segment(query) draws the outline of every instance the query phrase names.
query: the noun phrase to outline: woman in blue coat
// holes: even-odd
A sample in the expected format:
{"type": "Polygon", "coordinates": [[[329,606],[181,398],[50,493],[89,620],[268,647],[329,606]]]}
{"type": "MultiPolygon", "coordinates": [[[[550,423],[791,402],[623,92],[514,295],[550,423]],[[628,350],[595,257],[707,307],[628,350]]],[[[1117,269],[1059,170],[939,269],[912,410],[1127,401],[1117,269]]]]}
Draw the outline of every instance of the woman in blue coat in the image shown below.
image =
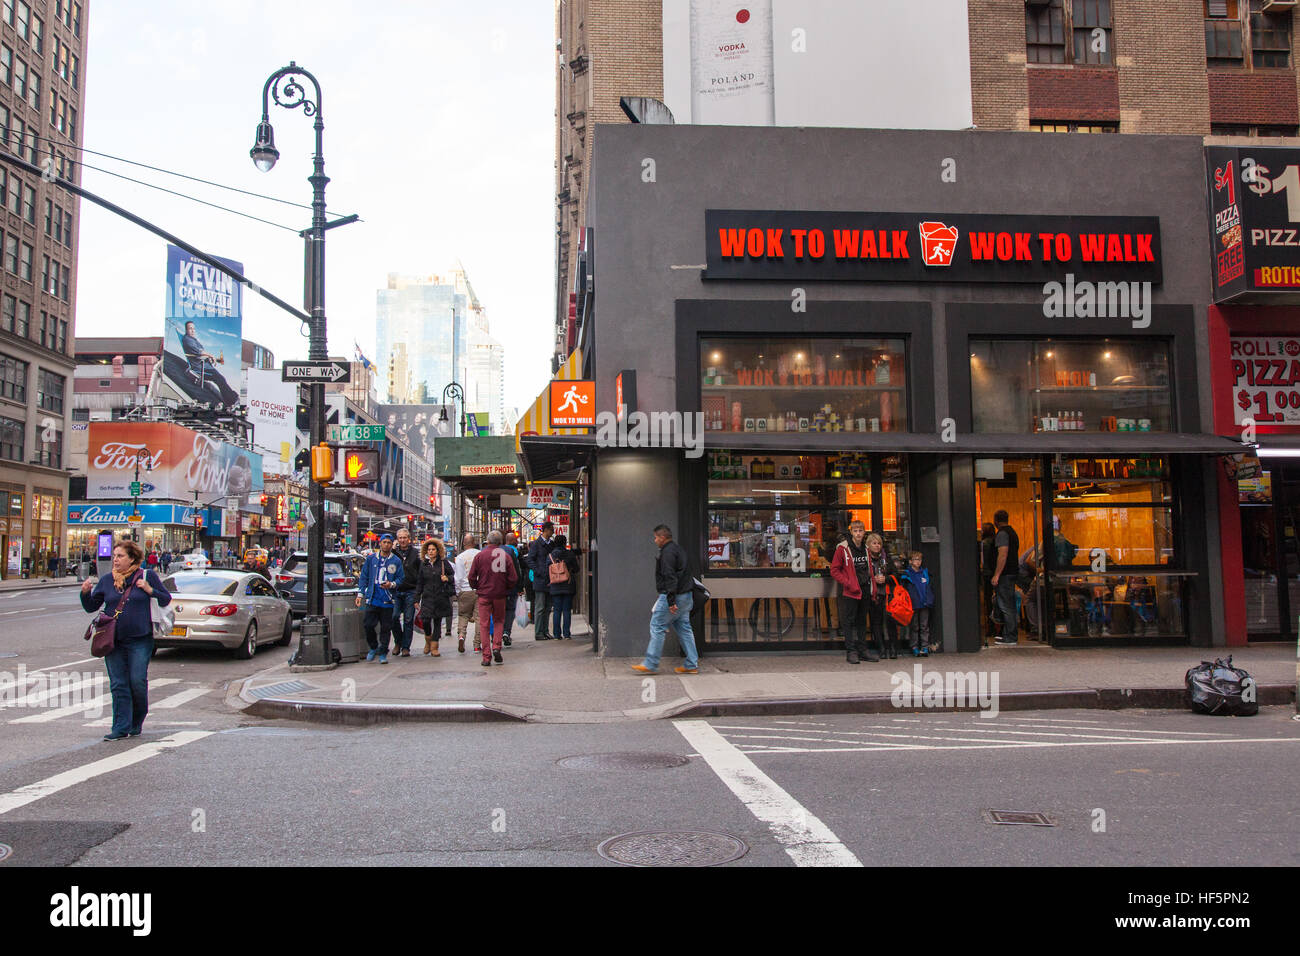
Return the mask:
{"type": "Polygon", "coordinates": [[[132,540],[122,540],[115,545],[112,554],[112,570],[96,582],[88,578],[82,585],[80,599],[85,610],[93,614],[102,607],[105,613],[116,616],[114,650],[104,657],[109,678],[113,715],[111,731],[103,739],[107,741],[139,736],[148,710],[147,693],[147,667],[154,650],[153,628],[150,601],[156,599],[161,607],[172,601],[155,571],[141,569],[143,553],[139,545],[132,540]]]}

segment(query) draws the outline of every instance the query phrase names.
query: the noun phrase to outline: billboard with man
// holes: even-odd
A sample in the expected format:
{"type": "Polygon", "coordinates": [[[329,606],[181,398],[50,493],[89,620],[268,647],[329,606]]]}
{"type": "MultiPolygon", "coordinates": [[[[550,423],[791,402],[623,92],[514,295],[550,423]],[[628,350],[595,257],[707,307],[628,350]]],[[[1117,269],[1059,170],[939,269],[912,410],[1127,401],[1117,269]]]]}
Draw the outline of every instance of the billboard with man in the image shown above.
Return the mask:
{"type": "MultiPolygon", "coordinates": [[[[232,277],[175,246],[168,244],[167,297],[164,332],[163,376],[170,385],[193,402],[229,407],[240,405],[239,392],[242,351],[242,287],[232,277]]],[[[242,275],[243,264],[232,260],[219,260],[242,275]]]]}

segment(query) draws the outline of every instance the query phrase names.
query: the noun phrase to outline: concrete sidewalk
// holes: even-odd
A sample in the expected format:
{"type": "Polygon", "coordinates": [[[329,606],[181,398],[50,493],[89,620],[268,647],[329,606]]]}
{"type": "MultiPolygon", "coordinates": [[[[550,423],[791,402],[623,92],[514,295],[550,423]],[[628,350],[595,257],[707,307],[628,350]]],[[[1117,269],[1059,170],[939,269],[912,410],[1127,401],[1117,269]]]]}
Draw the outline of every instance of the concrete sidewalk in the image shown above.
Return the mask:
{"type": "Polygon", "coordinates": [[[40,576],[27,579],[15,578],[0,581],[0,594],[11,591],[40,589],[58,587],[69,587],[80,586],[81,581],[74,576],[59,578],[51,578],[47,576],[40,576]]]}
{"type": "MultiPolygon", "coordinates": [[[[1188,668],[1217,655],[1213,648],[1103,648],[1055,650],[1037,645],[989,648],[978,654],[944,655],[848,665],[841,652],[706,654],[697,676],[672,673],[679,660],[665,659],[657,676],[648,678],[630,670],[639,659],[598,658],[592,653],[589,627],[575,615],[573,641],[534,641],[531,627],[515,630],[513,646],[504,649],[505,664],[484,668],[469,642],[465,654],[457,653],[455,640],[441,642],[441,658],[422,656],[423,638],[417,635],[410,658],[389,658],[389,664],[355,663],[322,672],[292,673],[284,661],[232,685],[226,702],[253,715],[364,725],[402,720],[511,720],[584,723],[691,716],[892,712],[898,710],[890,695],[896,688],[916,684],[918,701],[928,671],[984,674],[987,689],[996,678],[999,710],[1078,708],[1183,707],[1183,677],[1188,668]]],[[[1298,670],[1295,647],[1273,644],[1232,650],[1235,664],[1249,671],[1259,684],[1261,704],[1293,704],[1298,670]]]]}

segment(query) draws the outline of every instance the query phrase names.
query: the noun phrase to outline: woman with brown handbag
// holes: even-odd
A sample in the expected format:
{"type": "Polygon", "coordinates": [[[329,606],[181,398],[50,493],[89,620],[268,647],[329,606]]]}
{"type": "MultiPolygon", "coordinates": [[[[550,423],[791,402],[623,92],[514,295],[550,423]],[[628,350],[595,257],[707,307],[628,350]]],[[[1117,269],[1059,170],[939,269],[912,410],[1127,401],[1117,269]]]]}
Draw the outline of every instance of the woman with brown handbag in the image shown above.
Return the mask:
{"type": "Polygon", "coordinates": [[[114,619],[113,647],[104,657],[109,679],[113,710],[112,729],[103,739],[107,741],[139,736],[147,712],[148,664],[154,650],[153,625],[149,602],[156,599],[161,607],[172,601],[155,571],[142,569],[143,550],[132,540],[121,540],[112,550],[112,570],[95,582],[89,578],[83,583],[80,594],[81,603],[87,612],[94,613],[101,608],[114,619]]]}

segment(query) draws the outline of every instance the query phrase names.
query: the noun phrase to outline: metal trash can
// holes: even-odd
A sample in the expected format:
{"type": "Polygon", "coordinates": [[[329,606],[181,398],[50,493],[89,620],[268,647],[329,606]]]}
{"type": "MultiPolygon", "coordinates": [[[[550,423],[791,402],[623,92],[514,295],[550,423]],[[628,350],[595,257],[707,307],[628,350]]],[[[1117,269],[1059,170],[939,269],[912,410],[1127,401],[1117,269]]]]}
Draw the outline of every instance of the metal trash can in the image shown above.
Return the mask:
{"type": "Polygon", "coordinates": [[[358,592],[355,588],[335,591],[326,591],[324,595],[324,612],[328,619],[331,645],[335,653],[335,659],[343,663],[354,662],[363,659],[368,651],[363,629],[364,610],[354,605],[358,592]]]}
{"type": "Polygon", "coordinates": [[[289,663],[303,666],[328,666],[333,663],[329,635],[329,622],[327,618],[306,617],[300,625],[300,637],[297,649],[289,663]]]}

